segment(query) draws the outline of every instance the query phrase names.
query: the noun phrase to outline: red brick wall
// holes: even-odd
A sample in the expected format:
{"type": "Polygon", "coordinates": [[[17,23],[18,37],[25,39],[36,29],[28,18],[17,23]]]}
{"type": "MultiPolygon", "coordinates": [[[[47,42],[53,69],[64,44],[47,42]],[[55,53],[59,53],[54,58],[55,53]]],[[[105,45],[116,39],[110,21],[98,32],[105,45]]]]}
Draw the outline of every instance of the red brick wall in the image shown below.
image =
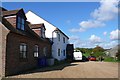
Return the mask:
{"type": "Polygon", "coordinates": [[[41,41],[37,39],[34,39],[30,38],[14,33],[9,33],[7,37],[7,43],[6,47],[7,45],[6,60],[6,75],[10,75],[14,74],[27,70],[37,67],[37,59],[33,57],[35,56],[33,56],[34,48],[35,44],[38,44],[39,46],[39,52],[40,56],[38,57],[42,57],[44,56],[43,52],[43,48],[47,46],[48,47],[48,51],[49,53],[47,55],[48,58],[51,54],[51,45],[47,42],[41,41]],[[28,51],[27,55],[27,59],[25,61],[20,59],[19,54],[19,44],[22,42],[27,44],[27,51],[28,51]]]}

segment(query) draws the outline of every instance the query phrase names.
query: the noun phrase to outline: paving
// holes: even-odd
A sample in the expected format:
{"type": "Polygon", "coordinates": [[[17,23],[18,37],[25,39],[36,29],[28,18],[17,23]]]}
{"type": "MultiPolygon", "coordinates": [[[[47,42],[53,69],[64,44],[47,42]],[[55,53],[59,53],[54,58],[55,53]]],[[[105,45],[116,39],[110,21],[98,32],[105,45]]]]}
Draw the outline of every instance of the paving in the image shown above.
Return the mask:
{"type": "Polygon", "coordinates": [[[57,66],[49,67],[38,69],[32,71],[26,72],[28,73],[12,76],[7,77],[10,78],[8,77],[13,78],[118,78],[118,63],[106,62],[98,62],[90,61],[88,62],[76,62],[69,64],[64,64],[57,66]]]}

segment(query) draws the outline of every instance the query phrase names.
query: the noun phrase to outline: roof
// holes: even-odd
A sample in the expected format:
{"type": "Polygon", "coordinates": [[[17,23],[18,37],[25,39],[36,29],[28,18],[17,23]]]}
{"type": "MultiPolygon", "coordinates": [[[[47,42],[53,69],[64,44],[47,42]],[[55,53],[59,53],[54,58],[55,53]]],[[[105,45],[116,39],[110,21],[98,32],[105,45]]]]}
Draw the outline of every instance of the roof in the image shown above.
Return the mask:
{"type": "Polygon", "coordinates": [[[70,38],[59,29],[56,27],[55,31],[58,30],[59,31],[65,36],[69,39],[70,38]]]}
{"type": "Polygon", "coordinates": [[[21,9],[14,10],[2,11],[3,18],[4,17],[10,16],[17,15],[17,12],[18,14],[21,10],[24,15],[25,19],[27,19],[25,15],[24,11],[21,7],[21,9]]]}
{"type": "Polygon", "coordinates": [[[17,14],[19,10],[12,10],[8,11],[3,11],[3,16],[5,17],[6,16],[13,15],[17,14]]]}
{"type": "Polygon", "coordinates": [[[37,29],[43,27],[45,29],[44,23],[40,23],[42,24],[29,24],[30,28],[33,29],[37,29]]]}
{"type": "MultiPolygon", "coordinates": [[[[34,39],[32,38],[37,39],[39,39],[37,40],[43,41],[47,43],[50,43],[52,45],[53,42],[48,38],[42,39],[44,38],[40,38],[40,36],[35,33],[32,29],[30,29],[29,25],[27,23],[25,24],[27,28],[27,31],[25,31],[17,30],[17,29],[12,26],[14,25],[11,25],[3,16],[2,19],[2,23],[9,31],[10,29],[10,33],[11,32],[24,36],[34,39]]],[[[0,18],[1,18],[1,17],[0,16],[0,18]]]]}
{"type": "MultiPolygon", "coordinates": [[[[37,20],[41,21],[43,23],[45,24],[46,28],[47,28],[48,25],[49,25],[50,28],[51,26],[53,27],[56,28],[54,31],[56,30],[58,30],[69,39],[69,37],[67,35],[64,34],[64,32],[63,32],[54,25],[42,17],[31,11],[29,11],[26,13],[27,18],[29,19],[29,17],[31,17],[32,14],[32,19],[34,19],[37,18],[37,20]],[[46,24],[49,24],[46,26],[46,24]],[[34,18],[34,17],[36,17],[34,18]],[[37,18],[38,17],[38,18],[37,18]]],[[[33,20],[29,20],[31,23],[36,23],[36,22],[34,22],[33,20]]],[[[40,23],[40,22],[37,22],[40,23]]]]}
{"type": "Polygon", "coordinates": [[[0,7],[0,10],[5,11],[6,11],[8,10],[2,7],[0,7]]]}
{"type": "MultiPolygon", "coordinates": [[[[28,37],[33,39],[33,38],[38,40],[46,42],[51,42],[47,39],[43,39],[32,30],[29,25],[30,23],[26,21],[25,25],[26,29],[25,31],[19,30],[14,27],[13,26],[5,17],[6,16],[17,15],[17,14],[20,10],[20,14],[23,13],[23,14],[25,17],[26,19],[26,16],[24,14],[25,14],[23,10],[24,9],[19,9],[19,10],[5,11],[3,11],[3,15],[2,16],[0,15],[1,20],[2,18],[2,23],[9,31],[10,29],[10,33],[11,32],[24,36],[28,37]],[[22,11],[23,12],[21,12],[21,11],[22,11]]],[[[39,24],[40,27],[40,25],[44,27],[44,24],[39,24]]],[[[32,24],[30,25],[35,25],[33,24],[32,24]]],[[[37,24],[36,24],[37,26],[39,25],[37,24]]],[[[19,14],[18,13],[18,15],[19,15],[19,14]]]]}

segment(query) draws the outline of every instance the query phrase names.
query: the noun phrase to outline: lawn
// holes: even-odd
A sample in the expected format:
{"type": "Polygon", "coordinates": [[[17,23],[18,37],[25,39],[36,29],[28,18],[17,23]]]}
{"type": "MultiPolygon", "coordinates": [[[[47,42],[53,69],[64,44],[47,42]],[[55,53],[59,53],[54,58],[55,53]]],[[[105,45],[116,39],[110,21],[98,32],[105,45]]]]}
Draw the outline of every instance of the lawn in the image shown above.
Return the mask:
{"type": "Polygon", "coordinates": [[[116,60],[112,57],[105,57],[104,60],[106,62],[120,62],[120,60],[116,60]]]}

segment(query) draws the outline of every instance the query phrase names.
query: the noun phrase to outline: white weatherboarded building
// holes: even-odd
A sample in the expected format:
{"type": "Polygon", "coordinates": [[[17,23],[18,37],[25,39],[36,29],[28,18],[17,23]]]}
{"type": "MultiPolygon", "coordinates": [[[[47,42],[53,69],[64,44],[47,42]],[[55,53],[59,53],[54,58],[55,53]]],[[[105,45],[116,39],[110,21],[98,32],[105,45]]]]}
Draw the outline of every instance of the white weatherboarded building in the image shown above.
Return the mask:
{"type": "Polygon", "coordinates": [[[52,51],[52,57],[59,60],[63,60],[66,59],[66,49],[68,42],[69,39],[68,36],[67,36],[59,29],[53,25],[51,24],[47,21],[42,18],[31,11],[28,11],[26,14],[27,20],[33,24],[45,23],[44,24],[46,29],[45,34],[45,36],[51,40],[52,42],[53,40],[52,51]]]}

